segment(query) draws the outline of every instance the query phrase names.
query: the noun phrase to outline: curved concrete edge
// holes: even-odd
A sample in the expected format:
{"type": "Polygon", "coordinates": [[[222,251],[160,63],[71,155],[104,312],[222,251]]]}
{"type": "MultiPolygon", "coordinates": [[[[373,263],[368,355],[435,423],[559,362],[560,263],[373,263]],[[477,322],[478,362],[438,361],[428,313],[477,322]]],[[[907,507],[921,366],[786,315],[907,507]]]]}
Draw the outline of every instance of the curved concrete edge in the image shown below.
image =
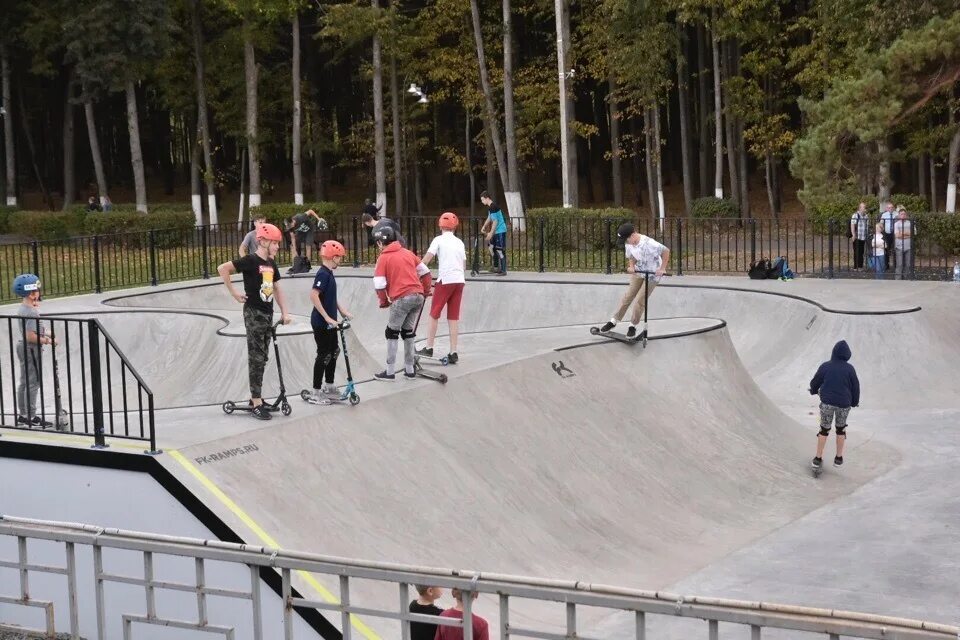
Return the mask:
{"type": "MultiPolygon", "coordinates": [[[[702,334],[721,329],[726,327],[727,323],[721,319],[702,317],[679,317],[657,318],[649,320],[651,334],[647,337],[649,341],[673,339],[702,334]],[[658,326],[662,323],[671,321],[684,321],[692,326],[685,328],[681,326],[673,330],[668,330],[664,333],[652,334],[653,327],[658,326]]],[[[559,347],[553,350],[559,352],[618,342],[612,339],[605,339],[601,338],[592,341],[559,347]]]]}
{"type": "MultiPolygon", "coordinates": [[[[222,326],[216,331],[217,335],[225,337],[245,337],[246,333],[242,326],[242,320],[238,329],[235,322],[228,317],[207,311],[199,311],[186,309],[170,308],[132,307],[128,308],[103,310],[101,309],[45,314],[45,317],[54,317],[60,319],[85,319],[102,315],[126,314],[189,315],[211,318],[223,322],[222,326]]],[[[278,337],[293,335],[303,335],[312,334],[312,328],[295,321],[289,325],[281,325],[277,331],[278,337]]]]}

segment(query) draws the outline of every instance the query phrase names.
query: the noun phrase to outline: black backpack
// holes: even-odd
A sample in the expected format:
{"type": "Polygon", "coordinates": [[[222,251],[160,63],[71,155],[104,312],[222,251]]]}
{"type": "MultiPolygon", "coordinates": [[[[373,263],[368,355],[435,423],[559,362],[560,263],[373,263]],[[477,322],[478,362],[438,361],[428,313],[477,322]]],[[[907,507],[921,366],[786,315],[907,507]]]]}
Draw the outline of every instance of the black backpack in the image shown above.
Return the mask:
{"type": "Polygon", "coordinates": [[[767,279],[771,268],[770,261],[762,257],[760,260],[751,263],[748,273],[749,278],[754,279],[767,279]]]}

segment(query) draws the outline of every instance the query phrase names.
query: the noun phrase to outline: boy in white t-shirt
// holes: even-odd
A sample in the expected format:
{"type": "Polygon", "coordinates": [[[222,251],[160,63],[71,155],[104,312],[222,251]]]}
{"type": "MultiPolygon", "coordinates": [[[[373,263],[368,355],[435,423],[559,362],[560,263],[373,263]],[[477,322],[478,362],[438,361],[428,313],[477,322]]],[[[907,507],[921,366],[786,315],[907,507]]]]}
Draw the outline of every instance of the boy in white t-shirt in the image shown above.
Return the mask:
{"type": "Polygon", "coordinates": [[[646,305],[646,301],[665,272],[665,265],[669,262],[670,251],[666,246],[647,236],[640,234],[632,223],[624,223],[617,229],[618,238],[625,243],[625,252],[628,262],[627,272],[632,274],[630,283],[617,310],[608,322],[601,327],[601,332],[611,331],[621,321],[631,304],[635,301],[631,318],[631,324],[626,334],[628,338],[641,338],[645,336],[637,336],[637,327],[643,319],[646,305]],[[654,277],[646,278],[647,273],[652,273],[654,277]],[[649,286],[649,291],[644,293],[645,286],[649,286]]]}
{"type": "Polygon", "coordinates": [[[433,348],[441,312],[446,306],[450,345],[450,352],[447,357],[449,365],[457,363],[458,325],[463,290],[465,282],[465,248],[463,242],[453,234],[458,225],[458,218],[453,212],[444,212],[439,219],[440,234],[434,238],[421,262],[427,265],[436,257],[438,258],[438,280],[434,288],[426,346],[416,352],[419,356],[433,357],[433,348]]]}

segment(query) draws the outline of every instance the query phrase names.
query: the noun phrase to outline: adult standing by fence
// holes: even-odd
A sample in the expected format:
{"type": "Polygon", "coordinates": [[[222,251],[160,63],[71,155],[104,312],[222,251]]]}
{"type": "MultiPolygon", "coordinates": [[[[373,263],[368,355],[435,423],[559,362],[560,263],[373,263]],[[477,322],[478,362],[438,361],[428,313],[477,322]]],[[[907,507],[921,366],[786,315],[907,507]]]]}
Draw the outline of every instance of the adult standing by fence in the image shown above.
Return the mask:
{"type": "Polygon", "coordinates": [[[905,274],[909,277],[913,277],[914,265],[914,258],[912,244],[913,229],[912,221],[908,219],[907,213],[904,207],[901,205],[898,209],[898,219],[894,224],[895,245],[896,253],[896,279],[901,280],[905,274]]]}
{"type": "Polygon", "coordinates": [[[854,270],[862,270],[864,266],[864,257],[865,249],[868,233],[868,227],[869,217],[866,210],[866,203],[861,201],[857,209],[851,217],[850,222],[850,236],[852,239],[854,251],[854,270]]]}
{"type": "Polygon", "coordinates": [[[890,270],[890,257],[894,250],[894,226],[896,219],[896,214],[894,210],[894,206],[892,202],[887,202],[881,215],[880,220],[883,226],[883,235],[885,243],[885,252],[884,259],[885,271],[890,270]]]}

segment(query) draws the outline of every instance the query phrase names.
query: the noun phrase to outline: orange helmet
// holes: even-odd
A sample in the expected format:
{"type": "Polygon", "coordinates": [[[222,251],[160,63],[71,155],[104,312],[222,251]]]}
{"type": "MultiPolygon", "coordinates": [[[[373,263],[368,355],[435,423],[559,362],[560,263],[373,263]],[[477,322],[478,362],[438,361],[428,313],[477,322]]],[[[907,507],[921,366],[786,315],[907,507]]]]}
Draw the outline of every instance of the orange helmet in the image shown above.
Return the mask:
{"type": "Polygon", "coordinates": [[[274,225],[269,223],[266,223],[259,226],[256,230],[256,240],[262,240],[275,241],[279,242],[282,241],[282,233],[279,228],[274,225]]]}
{"type": "Polygon", "coordinates": [[[344,257],[346,252],[342,244],[334,240],[328,240],[323,242],[320,248],[320,254],[323,259],[332,259],[335,257],[344,257]]]}
{"type": "Polygon", "coordinates": [[[449,230],[451,231],[456,229],[458,225],[458,218],[453,212],[444,212],[439,218],[439,227],[443,230],[449,230]]]}

